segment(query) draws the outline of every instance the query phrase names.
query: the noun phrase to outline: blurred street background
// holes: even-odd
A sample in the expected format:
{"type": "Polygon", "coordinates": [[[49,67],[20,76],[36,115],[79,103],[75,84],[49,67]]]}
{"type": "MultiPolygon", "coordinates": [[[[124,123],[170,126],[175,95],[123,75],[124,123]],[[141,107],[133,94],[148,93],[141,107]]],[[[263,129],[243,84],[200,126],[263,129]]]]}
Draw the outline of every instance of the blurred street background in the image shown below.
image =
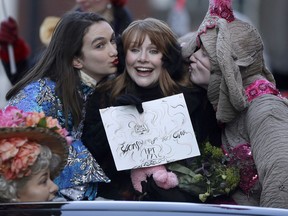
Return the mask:
{"type": "MultiPolygon", "coordinates": [[[[233,0],[234,8],[238,17],[252,23],[259,30],[265,45],[265,53],[267,61],[267,65],[274,75],[279,89],[285,91],[288,89],[288,17],[287,13],[288,9],[288,0],[233,0]]],[[[127,7],[131,12],[133,19],[140,19],[148,17],[154,17],[166,21],[179,37],[191,31],[196,30],[203,19],[208,8],[209,0],[128,0],[127,7]]],[[[43,48],[43,44],[39,40],[39,28],[46,16],[60,16],[75,7],[75,0],[0,0],[4,2],[6,6],[8,15],[14,17],[18,23],[19,27],[19,34],[27,41],[31,48],[33,53],[37,52],[43,48]]],[[[11,85],[8,80],[1,64],[0,67],[0,109],[5,105],[5,94],[11,85]]],[[[1,21],[5,19],[2,4],[0,6],[0,17],[1,21]]]]}

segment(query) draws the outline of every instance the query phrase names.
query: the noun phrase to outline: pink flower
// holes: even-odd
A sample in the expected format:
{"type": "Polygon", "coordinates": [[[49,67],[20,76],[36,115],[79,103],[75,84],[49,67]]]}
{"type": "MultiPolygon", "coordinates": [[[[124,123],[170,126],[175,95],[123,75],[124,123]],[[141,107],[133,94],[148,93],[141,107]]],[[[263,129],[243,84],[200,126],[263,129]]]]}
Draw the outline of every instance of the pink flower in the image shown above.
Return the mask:
{"type": "Polygon", "coordinates": [[[71,144],[73,141],[74,140],[72,136],[66,136],[65,138],[67,143],[69,144],[67,145],[71,145],[71,144]]]}
{"type": "MultiPolygon", "coordinates": [[[[16,107],[12,106],[8,106],[5,110],[0,110],[0,127],[42,127],[49,128],[64,137],[68,136],[68,133],[66,129],[61,127],[58,120],[50,116],[46,117],[44,112],[26,112],[26,113],[16,107]]],[[[70,138],[66,139],[70,141],[70,138]]]]}
{"type": "Polygon", "coordinates": [[[35,112],[29,112],[26,118],[26,126],[35,126],[39,123],[41,119],[45,117],[45,116],[44,112],[39,112],[41,113],[35,112]]]}
{"type": "Polygon", "coordinates": [[[55,128],[57,132],[62,129],[60,125],[61,124],[59,124],[57,119],[53,119],[52,117],[47,117],[46,120],[46,126],[49,128],[55,128]]]}
{"type": "Polygon", "coordinates": [[[20,147],[25,144],[26,141],[27,143],[27,139],[19,138],[11,138],[9,139],[4,139],[0,140],[0,157],[1,161],[5,161],[9,159],[14,157],[18,152],[20,147]]]}
{"type": "Polygon", "coordinates": [[[27,114],[13,106],[9,106],[4,110],[0,110],[0,127],[12,127],[19,126],[17,127],[24,126],[25,126],[25,121],[27,114]]]}
{"type": "Polygon", "coordinates": [[[40,145],[34,142],[27,141],[27,138],[8,138],[3,146],[0,143],[1,149],[0,156],[1,160],[0,167],[0,173],[8,180],[19,178],[29,175],[31,172],[30,166],[34,164],[37,158],[40,153],[40,145]]]}
{"type": "Polygon", "coordinates": [[[40,153],[40,145],[34,142],[27,142],[24,146],[20,147],[18,154],[15,156],[11,164],[11,172],[14,173],[15,177],[20,177],[25,176],[30,174],[30,170],[28,168],[33,165],[37,158],[40,153]]]}

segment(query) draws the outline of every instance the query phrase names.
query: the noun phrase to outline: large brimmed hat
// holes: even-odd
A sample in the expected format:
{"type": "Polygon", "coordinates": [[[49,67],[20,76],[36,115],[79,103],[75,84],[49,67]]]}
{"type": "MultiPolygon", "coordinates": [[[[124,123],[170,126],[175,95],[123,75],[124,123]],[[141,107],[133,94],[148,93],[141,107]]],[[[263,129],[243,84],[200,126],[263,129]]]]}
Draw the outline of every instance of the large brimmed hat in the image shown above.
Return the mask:
{"type": "Polygon", "coordinates": [[[54,154],[56,154],[60,156],[59,158],[61,159],[60,163],[51,175],[53,176],[57,176],[61,173],[60,172],[64,167],[67,161],[68,153],[68,147],[67,142],[65,138],[59,134],[55,132],[50,129],[41,127],[13,127],[9,128],[5,127],[4,128],[0,128],[0,140],[4,139],[15,138],[25,138],[38,144],[48,146],[51,151],[54,154]]]}
{"type": "MultiPolygon", "coordinates": [[[[10,106],[3,110],[0,110],[0,168],[6,164],[7,165],[6,161],[16,156],[16,152],[19,152],[22,144],[18,147],[16,143],[20,143],[14,140],[22,140],[26,142],[32,143],[31,146],[35,143],[39,145],[45,145],[51,150],[52,154],[58,154],[60,161],[58,165],[51,174],[52,178],[58,176],[66,164],[68,156],[68,141],[67,136],[68,132],[63,128],[59,124],[58,120],[51,117],[46,117],[44,113],[32,112],[24,112],[15,107],[10,106]]],[[[36,153],[30,152],[31,157],[37,158],[38,154],[36,153]]],[[[12,178],[10,174],[11,179],[17,178],[15,176],[15,174],[12,178]]],[[[29,166],[34,165],[30,162],[29,166]]],[[[29,158],[29,155],[25,156],[29,158]]],[[[38,147],[36,150],[40,149],[38,147]]],[[[33,151],[33,147],[32,150],[29,151],[33,151]]]]}

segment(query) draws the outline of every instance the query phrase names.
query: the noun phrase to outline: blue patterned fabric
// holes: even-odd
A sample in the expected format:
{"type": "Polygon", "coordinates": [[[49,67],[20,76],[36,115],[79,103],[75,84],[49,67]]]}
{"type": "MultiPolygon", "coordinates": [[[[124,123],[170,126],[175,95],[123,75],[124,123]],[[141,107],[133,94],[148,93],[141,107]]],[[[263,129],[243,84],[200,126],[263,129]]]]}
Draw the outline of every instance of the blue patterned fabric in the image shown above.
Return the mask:
{"type": "Polygon", "coordinates": [[[87,149],[80,140],[75,140],[77,141],[73,142],[69,149],[69,155],[66,167],[64,169],[60,174],[54,181],[58,186],[61,193],[67,197],[74,200],[81,200],[86,197],[90,200],[94,200],[96,195],[95,190],[97,191],[97,185],[90,182],[109,182],[109,180],[104,173],[98,164],[87,149]],[[78,189],[76,191],[81,187],[80,191],[83,191],[83,183],[88,183],[91,185],[85,188],[85,193],[79,193],[74,190],[62,190],[64,189],[77,187],[78,189]]]}
{"type": "MultiPolygon", "coordinates": [[[[75,141],[69,146],[69,154],[66,166],[58,177],[53,181],[58,185],[60,193],[72,200],[81,200],[83,199],[94,200],[97,194],[97,182],[108,182],[110,181],[91,154],[78,138],[81,136],[83,125],[83,121],[78,128],[73,128],[71,115],[69,115],[68,128],[66,128],[75,141]]],[[[57,119],[63,128],[65,126],[65,119],[60,99],[55,95],[55,83],[46,77],[45,79],[41,79],[28,85],[16,95],[8,101],[8,105],[15,106],[24,111],[27,112],[31,111],[44,112],[46,116],[51,116],[57,119]]],[[[93,92],[94,89],[82,83],[79,93],[85,101],[89,95],[93,92]]]]}

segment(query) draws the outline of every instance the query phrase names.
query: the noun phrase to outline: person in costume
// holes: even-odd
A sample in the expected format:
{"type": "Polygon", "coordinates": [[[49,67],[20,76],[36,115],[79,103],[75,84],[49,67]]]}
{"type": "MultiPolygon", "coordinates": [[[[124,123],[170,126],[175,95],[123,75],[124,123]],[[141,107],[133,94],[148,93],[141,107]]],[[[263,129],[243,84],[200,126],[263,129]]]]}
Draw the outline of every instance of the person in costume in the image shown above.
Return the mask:
{"type": "Polygon", "coordinates": [[[0,198],[0,202],[34,202],[51,201],[55,200],[58,189],[58,187],[51,179],[58,175],[65,165],[67,161],[68,151],[68,144],[65,138],[67,131],[60,126],[57,120],[50,117],[46,117],[44,113],[30,112],[23,112],[22,110],[10,106],[0,111],[0,198]]]}
{"type": "Polygon", "coordinates": [[[98,91],[93,93],[87,104],[87,110],[84,122],[84,126],[82,138],[84,144],[89,149],[111,181],[111,184],[99,184],[99,196],[106,198],[120,200],[130,200],[137,199],[146,200],[179,201],[194,201],[193,197],[176,187],[170,187],[168,190],[158,187],[155,183],[152,177],[147,181],[142,182],[147,185],[143,188],[142,193],[135,191],[132,185],[130,177],[130,171],[117,171],[113,159],[112,155],[100,116],[99,108],[120,105],[135,105],[140,113],[144,111],[140,105],[144,102],[165,97],[179,93],[183,93],[186,101],[191,119],[198,142],[202,144],[208,137],[216,146],[218,142],[217,135],[210,132],[214,130],[219,131],[215,119],[214,112],[211,105],[206,99],[206,91],[198,87],[193,87],[190,82],[183,82],[188,80],[183,65],[180,46],[175,35],[166,23],[156,19],[150,18],[142,20],[138,20],[131,23],[122,34],[122,45],[117,47],[124,52],[118,55],[124,56],[125,68],[123,72],[113,80],[105,83],[98,91]]]}
{"type": "Polygon", "coordinates": [[[74,140],[69,150],[69,156],[67,166],[55,180],[59,187],[61,193],[66,197],[73,200],[94,199],[97,193],[97,182],[101,181],[106,182],[110,182],[90,153],[85,147],[80,140],[82,129],[82,122],[85,112],[85,103],[89,95],[95,90],[96,86],[101,84],[108,77],[116,72],[118,60],[116,45],[115,34],[109,23],[102,17],[95,13],[75,12],[68,12],[62,17],[57,26],[47,49],[38,63],[30,70],[28,75],[20,81],[7,93],[8,105],[16,106],[25,111],[42,111],[47,115],[51,116],[57,119],[61,125],[66,128],[74,140]]]}
{"type": "Polygon", "coordinates": [[[236,164],[240,169],[240,178],[239,188],[232,196],[236,203],[246,205],[259,205],[265,207],[288,208],[288,193],[286,189],[288,185],[288,175],[286,171],[288,164],[287,132],[288,126],[288,102],[275,87],[275,82],[271,73],[266,67],[263,55],[263,42],[257,29],[250,24],[235,18],[230,1],[210,0],[209,9],[197,32],[193,33],[182,42],[184,58],[190,62],[190,78],[192,82],[207,90],[208,98],[215,110],[217,121],[223,126],[222,139],[222,147],[224,152],[230,160],[230,164],[236,164]]]}

